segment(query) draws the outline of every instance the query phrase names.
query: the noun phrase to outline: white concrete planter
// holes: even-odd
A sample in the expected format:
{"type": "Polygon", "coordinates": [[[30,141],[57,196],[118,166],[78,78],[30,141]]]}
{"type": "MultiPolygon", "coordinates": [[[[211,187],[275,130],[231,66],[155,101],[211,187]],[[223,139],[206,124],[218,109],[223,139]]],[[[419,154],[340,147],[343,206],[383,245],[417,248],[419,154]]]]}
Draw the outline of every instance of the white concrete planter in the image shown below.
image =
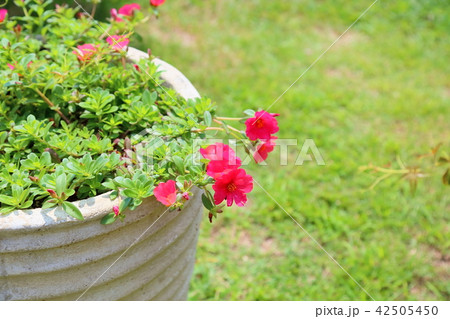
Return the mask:
{"type": "MultiPolygon", "coordinates": [[[[202,213],[201,192],[196,188],[195,196],[188,201],[183,211],[169,211],[152,197],[146,201],[133,212],[128,212],[125,221],[104,226],[100,224],[101,217],[112,211],[117,202],[110,201],[108,194],[102,195],[75,203],[83,213],[85,220],[81,222],[70,217],[60,209],[36,209],[24,211],[16,211],[6,216],[0,216],[0,300],[76,300],[82,295],[81,300],[186,300],[190,278],[194,267],[196,246],[202,213]]],[[[200,96],[192,85],[177,69],[157,58],[155,61],[164,72],[162,77],[166,84],[174,89],[185,98],[194,98],[200,96]]],[[[146,53],[130,48],[129,57],[132,61],[148,57],[146,53]]]]}

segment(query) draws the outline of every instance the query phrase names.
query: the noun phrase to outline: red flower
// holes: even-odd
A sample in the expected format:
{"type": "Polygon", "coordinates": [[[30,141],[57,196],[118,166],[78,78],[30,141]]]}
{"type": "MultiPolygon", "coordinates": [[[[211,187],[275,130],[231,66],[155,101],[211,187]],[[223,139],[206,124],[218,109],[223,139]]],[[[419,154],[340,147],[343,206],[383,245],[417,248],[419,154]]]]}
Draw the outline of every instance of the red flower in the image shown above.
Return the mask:
{"type": "Polygon", "coordinates": [[[116,217],[120,214],[120,211],[119,206],[114,206],[113,209],[113,211],[116,217]]]}
{"type": "Polygon", "coordinates": [[[113,49],[120,52],[121,50],[126,51],[127,49],[127,47],[130,41],[126,36],[117,35],[113,35],[113,36],[108,37],[106,41],[111,45],[113,49]]]}
{"type": "Polygon", "coordinates": [[[163,4],[164,4],[165,0],[150,0],[150,5],[155,6],[153,7],[157,7],[163,4]]]}
{"type": "Polygon", "coordinates": [[[133,66],[136,70],[136,71],[140,72],[140,68],[138,64],[133,64],[133,66]]]}
{"type": "Polygon", "coordinates": [[[237,206],[244,206],[247,201],[247,197],[246,194],[252,191],[253,187],[253,180],[252,176],[246,174],[246,171],[243,169],[233,169],[225,172],[216,178],[216,182],[212,187],[215,192],[214,197],[215,204],[218,205],[225,200],[227,201],[227,206],[232,206],[234,200],[237,206]]]}
{"type": "Polygon", "coordinates": [[[258,145],[257,149],[254,153],[253,155],[254,159],[257,163],[259,163],[266,160],[268,156],[269,153],[273,151],[276,144],[276,141],[277,137],[275,136],[270,136],[272,137],[268,140],[263,140],[261,144],[258,145]]]}
{"type": "Polygon", "coordinates": [[[209,159],[210,161],[207,167],[207,175],[214,177],[218,174],[220,174],[229,169],[237,168],[241,165],[241,161],[236,155],[234,151],[228,145],[221,143],[216,143],[205,148],[201,148],[200,152],[204,158],[209,159]]]}
{"type": "Polygon", "coordinates": [[[0,9],[0,23],[1,23],[5,20],[8,13],[9,12],[5,9],[0,9]]]}
{"type": "Polygon", "coordinates": [[[272,134],[276,133],[279,129],[277,121],[275,118],[278,114],[269,113],[265,111],[260,111],[255,113],[255,117],[247,119],[245,123],[246,127],[246,133],[247,137],[251,140],[258,140],[256,139],[268,140],[272,134]]]}
{"type": "Polygon", "coordinates": [[[176,185],[175,181],[171,180],[170,180],[165,183],[160,183],[154,190],[154,194],[157,200],[163,204],[168,207],[172,205],[176,202],[176,196],[177,192],[176,185]]]}
{"type": "Polygon", "coordinates": [[[93,44],[86,44],[82,45],[76,47],[78,48],[72,52],[77,56],[78,60],[82,62],[86,62],[88,61],[96,54],[98,50],[98,46],[93,44]]]}
{"type": "Polygon", "coordinates": [[[118,13],[125,16],[132,16],[134,13],[134,11],[139,10],[141,9],[140,5],[136,3],[131,3],[133,4],[127,4],[122,7],[118,10],[118,13]]]}

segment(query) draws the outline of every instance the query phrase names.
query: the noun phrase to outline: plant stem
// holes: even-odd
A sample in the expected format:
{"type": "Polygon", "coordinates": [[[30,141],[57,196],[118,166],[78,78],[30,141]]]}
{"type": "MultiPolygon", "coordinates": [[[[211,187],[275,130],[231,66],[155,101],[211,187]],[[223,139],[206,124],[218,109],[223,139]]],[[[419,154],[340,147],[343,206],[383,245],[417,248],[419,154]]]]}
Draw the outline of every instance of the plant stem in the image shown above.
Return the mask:
{"type": "Polygon", "coordinates": [[[132,128],[129,129],[123,133],[122,134],[120,137],[122,140],[124,138],[130,133],[131,129],[132,128]]]}
{"type": "Polygon", "coordinates": [[[382,175],[383,176],[377,178],[373,184],[369,187],[369,191],[370,190],[374,189],[377,184],[378,184],[383,180],[390,177],[392,175],[390,174],[386,174],[382,175]]]}
{"type": "Polygon", "coordinates": [[[241,132],[237,129],[229,125],[227,125],[223,122],[216,119],[213,120],[213,121],[218,124],[226,126],[227,128],[236,132],[240,132],[239,133],[241,132]]]}
{"type": "Polygon", "coordinates": [[[40,95],[43,100],[50,106],[52,110],[56,111],[67,124],[69,124],[71,123],[69,119],[60,111],[60,109],[53,104],[40,90],[36,88],[35,90],[38,95],[40,95]]]}
{"type": "Polygon", "coordinates": [[[110,31],[112,27],[111,24],[100,37],[100,40],[102,40],[107,36],[108,36],[110,31]]]}
{"type": "Polygon", "coordinates": [[[96,13],[97,5],[98,4],[94,4],[92,10],[91,14],[91,18],[94,19],[95,13],[96,13]]]}
{"type": "Polygon", "coordinates": [[[224,128],[214,127],[209,127],[207,128],[206,128],[202,130],[193,130],[192,132],[198,133],[206,131],[225,131],[225,129],[224,128]]]}
{"type": "Polygon", "coordinates": [[[24,16],[27,17],[29,16],[29,13],[25,5],[22,7],[22,8],[24,12],[24,16]]]}
{"type": "Polygon", "coordinates": [[[228,128],[233,131],[240,133],[241,132],[237,129],[231,126],[227,125],[228,128]]]}
{"type": "Polygon", "coordinates": [[[380,167],[374,167],[373,169],[376,171],[385,173],[390,174],[403,174],[408,173],[411,171],[407,169],[399,170],[391,169],[387,169],[380,167]]]}
{"type": "Polygon", "coordinates": [[[239,136],[234,133],[235,132],[231,132],[229,133],[233,136],[239,141],[243,142],[244,147],[247,149],[248,149],[246,145],[244,140],[239,136]]]}
{"type": "Polygon", "coordinates": [[[215,119],[220,120],[236,121],[240,121],[241,120],[245,118],[238,118],[222,117],[215,117],[215,119]]]}

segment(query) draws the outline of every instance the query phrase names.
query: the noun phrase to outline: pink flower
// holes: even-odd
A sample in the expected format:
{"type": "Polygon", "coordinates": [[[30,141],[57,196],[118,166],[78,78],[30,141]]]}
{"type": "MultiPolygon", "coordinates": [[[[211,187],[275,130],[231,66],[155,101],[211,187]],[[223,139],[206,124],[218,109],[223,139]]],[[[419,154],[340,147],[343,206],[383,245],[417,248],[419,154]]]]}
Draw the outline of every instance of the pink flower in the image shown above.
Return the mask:
{"type": "Polygon", "coordinates": [[[120,8],[118,11],[119,14],[125,16],[131,16],[133,15],[135,10],[139,10],[141,9],[140,5],[136,3],[131,3],[133,4],[127,4],[120,8]]]}
{"type": "Polygon", "coordinates": [[[221,143],[216,143],[204,148],[200,148],[200,152],[204,158],[209,160],[216,161],[220,161],[235,157],[235,153],[233,149],[228,145],[221,143]]]}
{"type": "Polygon", "coordinates": [[[120,211],[119,206],[114,206],[113,209],[113,211],[116,217],[120,214],[120,211]]]}
{"type": "Polygon", "coordinates": [[[251,140],[258,140],[256,139],[268,140],[272,134],[276,133],[279,129],[277,121],[275,117],[280,115],[278,114],[272,114],[265,111],[260,111],[255,113],[255,117],[247,119],[245,123],[246,127],[246,133],[247,137],[251,140]]]}
{"type": "Polygon", "coordinates": [[[160,183],[154,190],[154,194],[157,200],[163,204],[168,207],[172,205],[176,202],[176,196],[177,192],[176,185],[175,181],[171,180],[168,181],[164,183],[160,183]]]}
{"type": "Polygon", "coordinates": [[[77,56],[78,60],[82,62],[86,62],[90,60],[97,52],[98,50],[98,45],[90,44],[83,44],[85,45],[80,45],[76,47],[78,48],[72,52],[77,56]]]}
{"type": "Polygon", "coordinates": [[[113,36],[108,37],[106,41],[111,45],[113,49],[120,52],[121,50],[126,51],[127,49],[127,47],[130,41],[126,36],[117,35],[113,35],[113,36]]]}
{"type": "Polygon", "coordinates": [[[5,9],[0,9],[0,23],[1,23],[5,20],[8,13],[9,12],[5,9]]]}
{"type": "Polygon", "coordinates": [[[216,143],[205,148],[201,148],[200,152],[204,158],[209,159],[210,161],[207,166],[207,175],[214,177],[218,174],[220,174],[229,169],[238,168],[241,164],[241,160],[236,155],[233,149],[231,149],[228,145],[221,143],[216,143]]]}
{"type": "Polygon", "coordinates": [[[215,192],[214,197],[215,204],[218,205],[225,200],[227,201],[227,206],[232,206],[234,200],[235,204],[240,207],[244,206],[247,201],[247,197],[246,194],[252,191],[253,187],[253,180],[252,176],[246,174],[246,171],[243,169],[232,169],[222,174],[217,178],[215,183],[212,187],[215,192]]]}
{"type": "Polygon", "coordinates": [[[150,0],[150,5],[155,6],[153,7],[157,7],[163,4],[164,4],[165,0],[150,0]]]}
{"type": "Polygon", "coordinates": [[[12,70],[16,69],[15,68],[15,65],[14,65],[7,63],[7,66],[12,70]]]}
{"type": "Polygon", "coordinates": [[[110,14],[111,12],[111,17],[112,17],[114,21],[120,22],[124,20],[123,19],[119,17],[117,9],[113,8],[112,10],[111,8],[110,14]]]}
{"type": "Polygon", "coordinates": [[[257,163],[259,163],[266,160],[268,156],[269,153],[273,151],[276,144],[276,141],[277,137],[275,136],[270,136],[272,137],[268,140],[263,140],[262,142],[257,148],[253,155],[254,159],[257,163]]]}

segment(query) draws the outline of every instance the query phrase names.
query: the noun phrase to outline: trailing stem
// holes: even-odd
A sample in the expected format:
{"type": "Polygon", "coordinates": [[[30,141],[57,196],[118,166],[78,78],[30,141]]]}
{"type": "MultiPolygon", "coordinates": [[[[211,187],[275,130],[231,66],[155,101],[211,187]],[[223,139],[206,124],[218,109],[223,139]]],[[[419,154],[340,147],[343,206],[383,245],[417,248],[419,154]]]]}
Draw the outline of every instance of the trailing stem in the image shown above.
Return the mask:
{"type": "Polygon", "coordinates": [[[53,110],[59,114],[64,121],[68,124],[70,124],[71,123],[69,119],[63,114],[59,108],[60,107],[55,106],[40,90],[36,88],[35,91],[50,107],[53,110]]]}

